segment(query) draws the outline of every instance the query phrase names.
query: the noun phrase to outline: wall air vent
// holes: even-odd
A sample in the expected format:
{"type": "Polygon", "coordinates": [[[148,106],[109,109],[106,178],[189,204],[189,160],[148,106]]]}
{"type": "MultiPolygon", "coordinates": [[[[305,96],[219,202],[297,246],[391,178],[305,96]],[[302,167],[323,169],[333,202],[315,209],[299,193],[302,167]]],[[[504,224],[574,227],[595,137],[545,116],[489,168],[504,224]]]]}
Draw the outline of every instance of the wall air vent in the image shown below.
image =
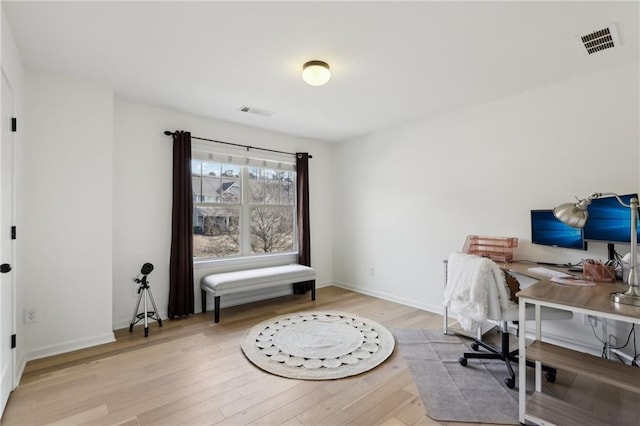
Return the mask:
{"type": "Polygon", "coordinates": [[[587,56],[600,51],[620,46],[620,43],[616,29],[614,25],[609,26],[582,36],[575,36],[580,46],[580,48],[587,56]]]}
{"type": "Polygon", "coordinates": [[[241,112],[249,113],[258,115],[264,117],[269,117],[273,115],[274,113],[275,112],[271,111],[254,107],[244,105],[238,110],[241,112]]]}

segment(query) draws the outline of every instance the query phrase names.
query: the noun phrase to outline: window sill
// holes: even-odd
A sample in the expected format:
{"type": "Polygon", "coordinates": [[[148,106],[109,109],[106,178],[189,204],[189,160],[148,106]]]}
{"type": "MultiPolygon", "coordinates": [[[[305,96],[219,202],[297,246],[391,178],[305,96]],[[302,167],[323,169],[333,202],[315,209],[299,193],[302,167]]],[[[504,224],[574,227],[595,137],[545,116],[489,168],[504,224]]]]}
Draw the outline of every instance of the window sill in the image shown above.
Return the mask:
{"type": "Polygon", "coordinates": [[[298,252],[290,252],[284,253],[260,255],[247,256],[217,259],[194,260],[194,269],[220,269],[229,270],[247,268],[255,268],[279,265],[293,263],[297,263],[298,259],[298,252]]]}

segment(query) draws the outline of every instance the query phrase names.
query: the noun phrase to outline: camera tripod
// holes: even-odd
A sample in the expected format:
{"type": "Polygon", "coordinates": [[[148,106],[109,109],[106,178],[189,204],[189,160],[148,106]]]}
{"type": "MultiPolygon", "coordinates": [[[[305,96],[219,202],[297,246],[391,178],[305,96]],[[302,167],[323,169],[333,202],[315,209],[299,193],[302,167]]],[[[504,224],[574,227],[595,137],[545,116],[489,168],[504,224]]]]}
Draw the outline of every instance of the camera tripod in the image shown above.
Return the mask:
{"type": "Polygon", "coordinates": [[[162,327],[162,321],[159,315],[158,310],[156,305],[147,280],[147,276],[153,269],[153,265],[149,263],[145,263],[141,270],[142,278],[135,278],[134,282],[141,284],[138,290],[139,297],[135,308],[133,314],[132,320],[130,324],[129,331],[132,332],[135,324],[144,319],[144,332],[146,338],[149,334],[148,319],[150,318],[157,321],[160,327],[162,327]],[[149,312],[148,308],[148,299],[149,299],[154,310],[149,312]],[[138,314],[142,300],[144,311],[138,314]]]}

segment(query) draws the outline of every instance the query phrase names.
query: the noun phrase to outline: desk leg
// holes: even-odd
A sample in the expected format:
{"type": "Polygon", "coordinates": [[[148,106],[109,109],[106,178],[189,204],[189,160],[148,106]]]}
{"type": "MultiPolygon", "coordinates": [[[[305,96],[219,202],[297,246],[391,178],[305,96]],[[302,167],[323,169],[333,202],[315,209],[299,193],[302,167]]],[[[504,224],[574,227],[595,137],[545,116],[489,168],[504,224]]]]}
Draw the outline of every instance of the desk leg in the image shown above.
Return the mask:
{"type": "MultiPolygon", "coordinates": [[[[443,334],[447,335],[448,333],[449,335],[448,326],[448,308],[445,304],[444,308],[443,323],[443,334]]],[[[446,288],[447,280],[447,265],[448,267],[447,261],[444,261],[444,288],[446,288]]]]}
{"type": "Polygon", "coordinates": [[[519,382],[518,386],[519,388],[519,422],[525,425],[526,399],[526,331],[524,326],[526,318],[526,302],[521,299],[519,305],[519,322],[520,326],[519,339],[519,382]]]}
{"type": "MultiPolygon", "coordinates": [[[[542,363],[539,361],[535,361],[535,386],[536,392],[542,392],[542,363]]],[[[536,335],[536,340],[541,342],[541,307],[538,303],[535,306],[535,313],[536,335]]]]}
{"type": "Polygon", "coordinates": [[[444,320],[443,329],[443,334],[447,335],[448,334],[448,309],[445,305],[444,310],[444,317],[443,322],[444,320]]]}

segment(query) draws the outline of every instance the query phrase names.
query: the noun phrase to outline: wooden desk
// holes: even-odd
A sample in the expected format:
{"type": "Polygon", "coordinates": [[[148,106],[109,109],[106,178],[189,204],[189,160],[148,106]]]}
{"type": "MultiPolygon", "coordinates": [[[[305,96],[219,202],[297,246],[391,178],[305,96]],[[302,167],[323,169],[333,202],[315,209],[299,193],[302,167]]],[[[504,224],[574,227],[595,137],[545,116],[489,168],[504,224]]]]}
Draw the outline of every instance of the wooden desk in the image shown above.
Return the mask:
{"type": "Polygon", "coordinates": [[[562,425],[609,424],[616,419],[600,418],[597,413],[587,412],[541,392],[541,364],[549,365],[556,368],[582,375],[586,375],[595,380],[635,392],[640,393],[640,368],[629,366],[543,342],[540,317],[540,306],[546,306],[631,323],[640,324],[640,307],[618,304],[610,301],[610,293],[627,290],[628,285],[620,283],[596,283],[595,287],[571,286],[553,283],[546,277],[536,276],[528,271],[528,267],[533,266],[513,263],[505,266],[520,273],[538,278],[539,282],[518,293],[520,323],[524,324],[526,304],[534,304],[536,313],[536,324],[535,341],[528,346],[526,344],[526,333],[522,332],[519,337],[519,420],[523,425],[526,420],[543,425],[555,424],[562,425]],[[536,361],[535,393],[527,399],[526,390],[526,358],[536,361]]]}

